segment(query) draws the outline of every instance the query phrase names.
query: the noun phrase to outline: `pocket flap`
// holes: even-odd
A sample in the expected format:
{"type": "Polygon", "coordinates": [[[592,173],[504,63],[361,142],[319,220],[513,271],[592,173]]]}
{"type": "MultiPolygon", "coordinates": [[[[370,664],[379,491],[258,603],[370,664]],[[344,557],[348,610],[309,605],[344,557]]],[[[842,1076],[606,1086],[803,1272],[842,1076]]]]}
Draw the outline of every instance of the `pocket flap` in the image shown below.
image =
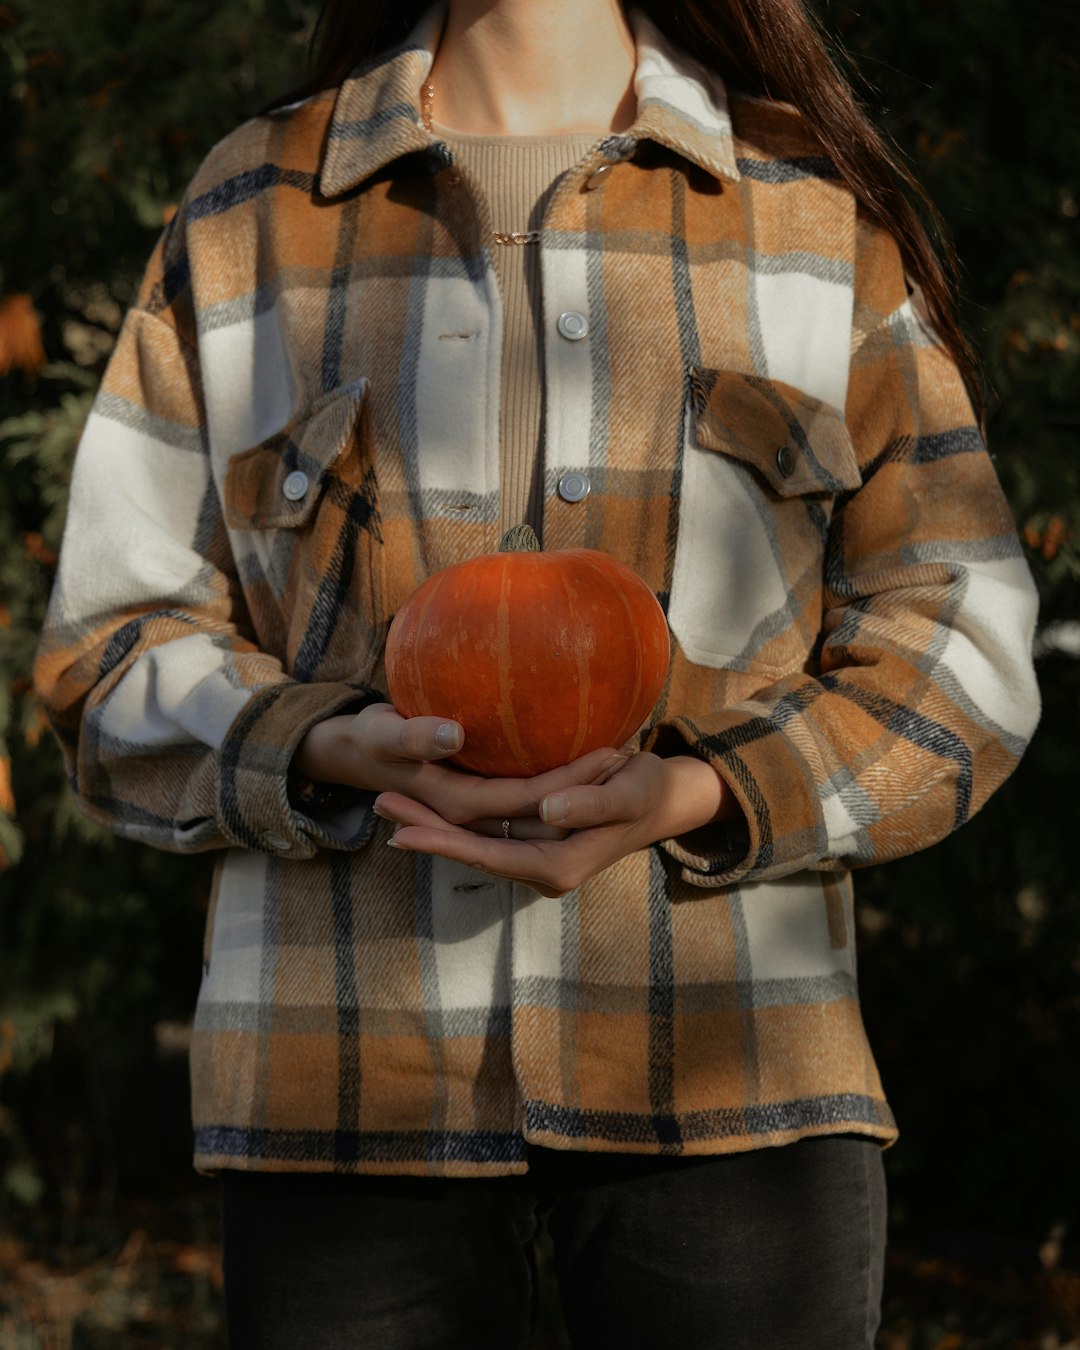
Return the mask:
{"type": "Polygon", "coordinates": [[[255,447],[230,458],[224,481],[225,518],[230,527],[251,530],[294,527],[305,524],[312,514],[326,476],[352,443],[369,382],[365,378],[322,395],[280,432],[255,447]]]}
{"type": "Polygon", "coordinates": [[[862,481],[851,439],[840,411],[790,385],[737,372],[694,367],[690,372],[696,434],[700,446],[739,458],[758,472],[778,496],[789,497],[818,493],[835,493],[857,488],[862,481]]]}

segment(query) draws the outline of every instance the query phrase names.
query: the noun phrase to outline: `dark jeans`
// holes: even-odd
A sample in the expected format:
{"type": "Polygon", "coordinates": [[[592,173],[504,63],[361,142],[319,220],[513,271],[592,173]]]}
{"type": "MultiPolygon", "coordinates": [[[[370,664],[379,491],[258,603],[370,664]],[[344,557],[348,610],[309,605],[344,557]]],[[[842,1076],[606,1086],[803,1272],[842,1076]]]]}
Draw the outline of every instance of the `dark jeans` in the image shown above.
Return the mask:
{"type": "Polygon", "coordinates": [[[868,1350],[878,1325],[885,1232],[884,1180],[878,1145],[861,1138],[841,1136],[699,1160],[531,1151],[528,1176],[487,1180],[449,1180],[223,1172],[222,1177],[225,1290],[231,1350],[522,1350],[529,1338],[535,1278],[531,1243],[543,1214],[553,1237],[560,1294],[575,1350],[629,1350],[670,1346],[690,1350],[868,1350]]]}

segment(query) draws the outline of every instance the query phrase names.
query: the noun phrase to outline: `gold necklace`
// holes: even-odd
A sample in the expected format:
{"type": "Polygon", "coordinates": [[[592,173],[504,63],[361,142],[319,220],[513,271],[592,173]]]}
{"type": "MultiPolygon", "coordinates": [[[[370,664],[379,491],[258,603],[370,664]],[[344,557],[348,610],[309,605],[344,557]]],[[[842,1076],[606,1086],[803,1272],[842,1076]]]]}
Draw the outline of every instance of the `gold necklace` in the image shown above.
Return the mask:
{"type": "MultiPolygon", "coordinates": [[[[491,234],[495,243],[501,245],[526,245],[540,243],[540,231],[516,231],[504,232],[492,229],[491,234]]],[[[421,87],[421,114],[424,126],[430,133],[432,130],[432,109],[434,93],[434,84],[429,80],[421,87]]]]}

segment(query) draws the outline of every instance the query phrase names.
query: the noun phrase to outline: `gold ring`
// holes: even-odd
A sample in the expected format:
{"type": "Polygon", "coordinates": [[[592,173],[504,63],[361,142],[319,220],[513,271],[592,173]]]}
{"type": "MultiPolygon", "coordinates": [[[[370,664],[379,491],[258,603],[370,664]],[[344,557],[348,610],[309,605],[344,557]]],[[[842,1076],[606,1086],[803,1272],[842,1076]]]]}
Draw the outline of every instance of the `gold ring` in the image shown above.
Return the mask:
{"type": "Polygon", "coordinates": [[[503,820],[502,825],[502,836],[507,839],[511,838],[510,830],[511,822],[509,818],[503,820]]]}

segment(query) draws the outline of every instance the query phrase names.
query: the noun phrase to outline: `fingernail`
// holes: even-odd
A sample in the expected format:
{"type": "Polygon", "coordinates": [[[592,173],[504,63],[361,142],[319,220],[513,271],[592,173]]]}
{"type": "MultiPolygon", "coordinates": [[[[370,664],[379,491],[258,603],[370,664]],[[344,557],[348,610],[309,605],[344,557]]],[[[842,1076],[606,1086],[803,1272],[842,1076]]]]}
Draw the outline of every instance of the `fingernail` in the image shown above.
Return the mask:
{"type": "Polygon", "coordinates": [[[461,728],[455,723],[444,723],[437,729],[435,739],[439,749],[445,751],[455,751],[461,748],[462,738],[461,728]]]}
{"type": "Polygon", "coordinates": [[[397,849],[401,849],[404,847],[393,837],[392,837],[386,841],[388,847],[397,849]]]}
{"type": "Polygon", "coordinates": [[[377,802],[372,805],[372,812],[378,817],[389,820],[394,818],[383,809],[381,809],[377,802]]]}
{"type": "Polygon", "coordinates": [[[602,773],[607,772],[614,768],[629,757],[626,753],[616,753],[606,760],[602,765],[600,771],[602,773]]]}
{"type": "Polygon", "coordinates": [[[541,819],[547,824],[555,824],[564,819],[568,810],[568,802],[566,797],[560,793],[546,797],[542,801],[540,807],[541,819]]]}

